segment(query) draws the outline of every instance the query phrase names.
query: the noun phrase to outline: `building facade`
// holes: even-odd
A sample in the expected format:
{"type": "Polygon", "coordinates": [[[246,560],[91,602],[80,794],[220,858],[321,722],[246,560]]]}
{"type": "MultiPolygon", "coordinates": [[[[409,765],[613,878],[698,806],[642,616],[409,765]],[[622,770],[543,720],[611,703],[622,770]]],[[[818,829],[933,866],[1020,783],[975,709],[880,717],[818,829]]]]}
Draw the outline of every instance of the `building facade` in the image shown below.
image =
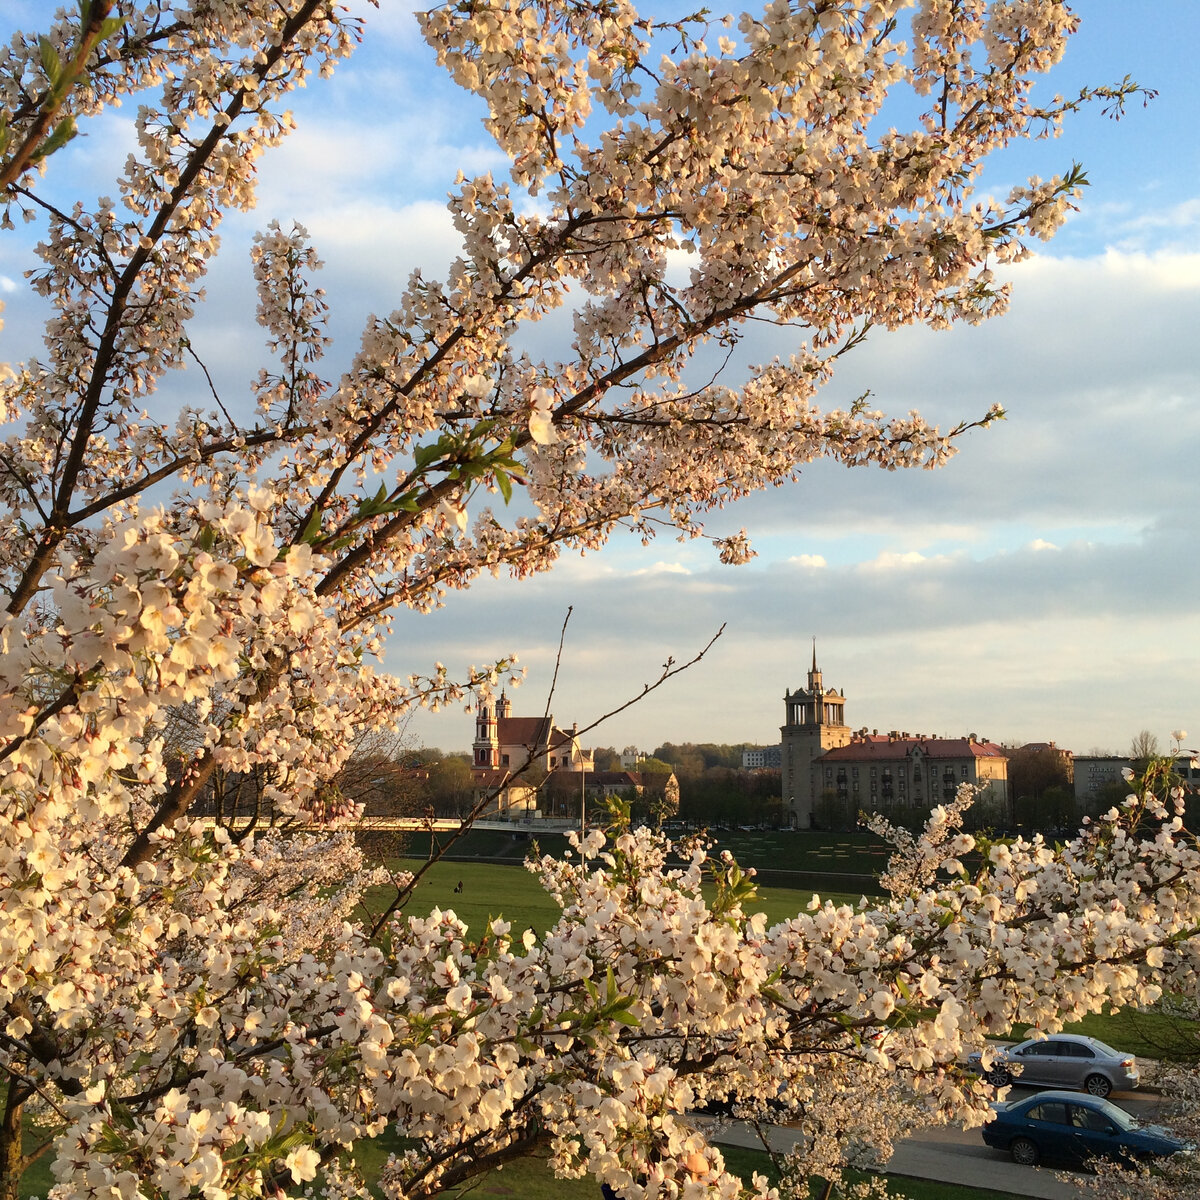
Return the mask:
{"type": "Polygon", "coordinates": [[[988,824],[1005,823],[1008,818],[1007,756],[1001,746],[969,735],[962,738],[933,738],[896,732],[884,735],[860,731],[853,734],[848,744],[828,751],[814,762],[820,796],[815,809],[818,825],[832,824],[825,813],[877,813],[901,822],[922,817],[937,805],[954,801],[960,786],[969,784],[978,791],[972,807],[974,818],[988,824]]]}
{"type": "Polygon", "coordinates": [[[569,731],[558,728],[551,713],[541,717],[517,717],[512,715],[511,702],[503,691],[498,699],[488,698],[477,705],[475,740],[472,747],[472,781],[477,805],[486,798],[492,800],[485,815],[533,814],[538,809],[540,792],[544,778],[549,774],[576,772],[576,778],[594,771],[593,753],[580,747],[576,724],[569,731]]]}
{"type": "Polygon", "coordinates": [[[814,646],[807,686],[784,694],[786,722],[781,728],[782,799],[787,816],[794,828],[805,829],[854,822],[860,810],[901,817],[928,810],[955,797],[959,786],[965,783],[980,789],[974,810],[999,823],[1008,819],[1007,757],[1001,747],[971,734],[962,738],[933,738],[896,732],[854,731],[846,724],[844,691],[825,689],[814,646]]]}
{"type": "Polygon", "coordinates": [[[569,730],[560,730],[551,714],[540,717],[513,717],[507,695],[502,692],[498,700],[490,698],[477,706],[476,735],[473,748],[473,769],[516,773],[531,764],[548,771],[562,769],[592,771],[593,754],[580,748],[576,724],[569,730]]]}
{"type": "Polygon", "coordinates": [[[1132,767],[1129,757],[1114,756],[1078,755],[1073,757],[1073,781],[1075,796],[1082,801],[1094,800],[1100,791],[1108,785],[1122,781],[1124,772],[1132,767]]]}
{"type": "Polygon", "coordinates": [[[742,770],[777,770],[782,768],[782,745],[759,746],[743,749],[742,754],[742,770]]]}

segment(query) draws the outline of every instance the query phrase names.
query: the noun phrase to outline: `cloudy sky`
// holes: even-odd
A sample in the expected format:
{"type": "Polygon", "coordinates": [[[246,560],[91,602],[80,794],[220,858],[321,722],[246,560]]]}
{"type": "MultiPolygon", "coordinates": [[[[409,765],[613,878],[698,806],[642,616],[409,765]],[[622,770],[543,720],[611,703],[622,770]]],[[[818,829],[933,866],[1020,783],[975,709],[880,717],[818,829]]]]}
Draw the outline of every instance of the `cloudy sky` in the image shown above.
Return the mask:
{"type": "MultiPolygon", "coordinates": [[[[1083,27],[1052,83],[1063,93],[1130,75],[1160,94],[1117,124],[1091,111],[1070,122],[1063,138],[1027,147],[996,164],[987,182],[1000,195],[1029,172],[1049,176],[1081,160],[1091,181],[1078,216],[1037,258],[1014,269],[1011,312],[977,329],[880,335],[850,357],[823,402],[840,408],[869,387],[885,411],[919,410],[948,426],[1002,402],[1009,420],[965,439],[960,453],[943,471],[889,474],[816,464],[798,484],[747,500],[708,522],[713,534],[748,528],[759,556],[747,567],[722,567],[706,543],[614,544],[531,582],[489,582],[454,596],[432,617],[400,615],[386,655],[389,667],[406,674],[440,660],[455,669],[517,650],[529,675],[514,701],[518,713],[544,710],[562,620],[573,609],[553,709],[561,724],[588,724],[653,681],[668,657],[685,661],[724,628],[706,659],[588,737],[592,743],[653,747],[663,741],[777,742],[784,690],[803,684],[814,637],[826,684],[845,690],[850,725],[1016,741],[1052,740],[1077,752],[1124,750],[1137,730],[1200,729],[1200,115],[1192,54],[1200,36],[1198,0],[1164,0],[1134,8],[1124,0],[1077,0],[1083,27]]],[[[368,43],[332,80],[297,96],[298,133],[264,163],[258,211],[229,223],[194,342],[221,347],[220,386],[236,394],[263,360],[245,251],[252,232],[273,218],[305,224],[327,263],[322,280],[336,309],[334,370],[369,312],[389,310],[413,266],[441,276],[456,247],[443,202],[456,172],[506,169],[480,126],[478,109],[440,77],[403,6],[385,3],[382,15],[364,4],[368,43]]],[[[71,150],[70,180],[103,191],[129,145],[127,122],[94,129],[71,150]]],[[[473,732],[469,716],[452,714],[414,720],[412,739],[449,749],[467,748],[473,732]]],[[[19,358],[36,339],[31,308],[11,295],[0,357],[19,358]]],[[[0,286],[12,292],[29,260],[20,240],[0,246],[0,286]]],[[[42,3],[5,3],[0,28],[40,22],[42,3]]],[[[789,349],[778,332],[747,347],[750,362],[789,349]]]]}

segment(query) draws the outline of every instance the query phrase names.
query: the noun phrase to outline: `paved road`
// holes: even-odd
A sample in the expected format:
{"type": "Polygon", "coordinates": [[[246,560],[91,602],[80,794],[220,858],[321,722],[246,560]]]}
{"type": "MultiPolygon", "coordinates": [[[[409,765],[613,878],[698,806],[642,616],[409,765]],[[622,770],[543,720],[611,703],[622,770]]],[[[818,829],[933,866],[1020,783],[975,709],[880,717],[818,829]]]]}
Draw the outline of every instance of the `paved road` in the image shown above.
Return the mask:
{"type": "MultiPolygon", "coordinates": [[[[957,1184],[964,1187],[989,1188],[1039,1200],[1081,1200],[1081,1192],[1072,1184],[1059,1179],[1056,1169],[1022,1167],[1012,1162],[1008,1154],[985,1146],[978,1129],[967,1131],[950,1126],[926,1130],[898,1144],[888,1167],[890,1173],[957,1184]]],[[[1113,1093],[1111,1099],[1142,1120],[1153,1121],[1161,1100],[1157,1095],[1144,1093],[1113,1093]]],[[[719,1143],[756,1148],[762,1148],[753,1127],[737,1121],[727,1123],[710,1135],[719,1143]]],[[[799,1135],[794,1130],[774,1126],[767,1132],[772,1147],[779,1150],[789,1149],[799,1135]]],[[[1010,1093],[1013,1100],[1029,1094],[1034,1090],[1014,1087],[1010,1093]]]]}

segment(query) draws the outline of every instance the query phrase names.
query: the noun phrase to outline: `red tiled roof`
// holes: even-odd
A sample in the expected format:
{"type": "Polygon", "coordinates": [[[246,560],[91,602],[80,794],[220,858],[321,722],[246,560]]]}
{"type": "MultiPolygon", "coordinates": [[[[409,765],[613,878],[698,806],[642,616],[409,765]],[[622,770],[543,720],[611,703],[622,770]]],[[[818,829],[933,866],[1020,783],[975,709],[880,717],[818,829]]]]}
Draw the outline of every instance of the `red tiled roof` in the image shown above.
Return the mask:
{"type": "MultiPolygon", "coordinates": [[[[589,785],[626,786],[639,786],[642,781],[641,773],[618,770],[614,771],[585,772],[586,779],[589,785]]],[[[576,775],[578,771],[572,771],[565,774],[576,775]]]]}
{"type": "Polygon", "coordinates": [[[884,735],[870,735],[854,739],[849,745],[831,749],[819,757],[819,761],[899,761],[908,757],[918,747],[923,756],[936,759],[975,757],[1006,757],[1002,748],[994,743],[973,741],[966,738],[951,739],[935,738],[890,738],[884,735]]]}
{"type": "Polygon", "coordinates": [[[542,748],[546,742],[546,729],[550,722],[547,717],[509,717],[497,719],[497,737],[500,745],[520,745],[534,750],[542,748]]]}

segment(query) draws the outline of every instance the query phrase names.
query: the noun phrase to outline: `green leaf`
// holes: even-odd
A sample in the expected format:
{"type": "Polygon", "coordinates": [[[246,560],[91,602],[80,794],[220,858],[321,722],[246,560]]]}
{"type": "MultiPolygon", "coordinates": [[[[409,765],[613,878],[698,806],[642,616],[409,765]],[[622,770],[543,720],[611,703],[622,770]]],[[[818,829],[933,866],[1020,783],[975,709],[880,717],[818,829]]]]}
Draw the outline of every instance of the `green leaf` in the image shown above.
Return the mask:
{"type": "Polygon", "coordinates": [[[42,66],[52,86],[57,84],[61,76],[62,67],[59,55],[53,44],[44,36],[39,36],[39,52],[42,66]]]}
{"type": "Polygon", "coordinates": [[[513,488],[510,477],[504,470],[496,469],[494,477],[505,503],[508,504],[511,500],[513,488]]]}
{"type": "Polygon", "coordinates": [[[300,543],[312,544],[319,536],[323,514],[320,507],[315,507],[298,539],[300,543]]]}
{"type": "Polygon", "coordinates": [[[443,445],[444,437],[433,443],[416,447],[414,454],[414,467],[419,472],[423,472],[432,463],[442,456],[444,449],[443,445]]]}
{"type": "Polygon", "coordinates": [[[53,153],[59,149],[74,137],[76,132],[74,118],[69,115],[57,125],[52,133],[42,144],[33,155],[33,161],[39,161],[53,153]]]}

